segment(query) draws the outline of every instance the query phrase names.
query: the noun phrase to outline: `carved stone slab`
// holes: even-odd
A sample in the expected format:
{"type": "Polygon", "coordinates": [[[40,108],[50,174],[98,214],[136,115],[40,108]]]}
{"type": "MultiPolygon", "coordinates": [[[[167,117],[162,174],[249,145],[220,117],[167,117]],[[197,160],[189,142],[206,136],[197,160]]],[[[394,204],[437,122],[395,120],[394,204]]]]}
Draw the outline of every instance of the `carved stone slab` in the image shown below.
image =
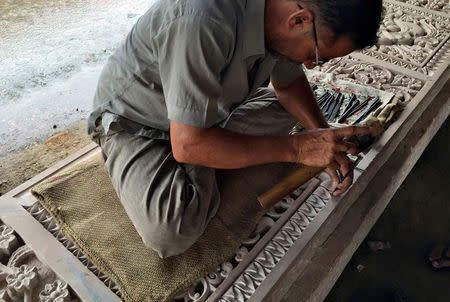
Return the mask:
{"type": "Polygon", "coordinates": [[[418,7],[422,7],[431,10],[438,12],[442,12],[445,13],[450,14],[450,2],[447,0],[398,0],[396,1],[407,3],[418,7]]]}
{"type": "Polygon", "coordinates": [[[402,73],[393,70],[387,67],[371,63],[365,62],[350,55],[346,57],[334,59],[329,62],[322,67],[320,67],[320,71],[334,74],[336,78],[353,82],[363,85],[367,85],[381,90],[393,92],[402,102],[408,103],[422,88],[424,84],[424,81],[402,73]]]}
{"type": "MultiPolygon", "coordinates": [[[[295,212],[283,226],[278,230],[276,234],[253,259],[253,260],[227,290],[218,301],[225,302],[244,301],[252,296],[256,290],[299,238],[303,232],[332,197],[326,186],[328,184],[326,175],[322,174],[323,180],[318,179],[320,184],[317,188],[295,212]]],[[[213,297],[208,301],[215,301],[213,297]]]]}
{"type": "Polygon", "coordinates": [[[80,261],[93,273],[113,292],[119,297],[121,298],[121,295],[116,285],[106,276],[93,264],[89,261],[86,257],[71,241],[67,239],[61,231],[59,227],[49,213],[36,201],[32,206],[23,206],[32,216],[35,219],[63,245],[69,251],[80,261]]]}
{"type": "Polygon", "coordinates": [[[62,236],[53,220],[45,213],[28,205],[32,196],[28,191],[30,187],[51,175],[70,163],[76,162],[81,155],[87,155],[95,147],[91,145],[74,155],[67,161],[57,164],[4,196],[0,197],[0,245],[1,249],[0,262],[0,301],[121,301],[114,291],[114,284],[109,284],[102,274],[97,272],[86,259],[62,236]]]}
{"type": "Polygon", "coordinates": [[[0,301],[13,301],[70,302],[81,301],[65,282],[59,279],[57,275],[46,265],[39,260],[33,250],[29,246],[25,244],[18,234],[10,227],[4,224],[0,220],[0,301]]]}
{"type": "MultiPolygon", "coordinates": [[[[449,59],[450,14],[439,11],[434,11],[408,5],[402,3],[397,1],[384,0],[385,16],[380,28],[379,37],[379,42],[374,46],[361,52],[362,54],[373,57],[387,63],[396,65],[406,69],[420,72],[431,76],[440,64],[449,59]]],[[[405,1],[401,2],[416,3],[435,8],[444,8],[448,10],[449,5],[447,1],[405,1]]]]}

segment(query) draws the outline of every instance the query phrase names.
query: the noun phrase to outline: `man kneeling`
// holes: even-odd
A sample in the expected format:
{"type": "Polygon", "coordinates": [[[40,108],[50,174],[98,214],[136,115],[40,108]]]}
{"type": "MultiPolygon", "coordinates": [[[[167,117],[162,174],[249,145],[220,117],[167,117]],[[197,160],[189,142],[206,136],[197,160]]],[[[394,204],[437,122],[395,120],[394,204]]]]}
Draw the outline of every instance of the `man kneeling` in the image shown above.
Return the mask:
{"type": "MultiPolygon", "coordinates": [[[[352,127],[330,130],[317,104],[301,66],[312,68],[328,60],[374,44],[381,17],[382,0],[303,0],[158,0],[136,23],[123,44],[109,59],[101,75],[94,100],[94,108],[88,119],[88,131],[100,146],[111,181],[128,215],[145,244],[163,257],[180,254],[190,247],[202,234],[211,218],[216,214],[221,200],[221,190],[217,184],[216,169],[238,169],[272,163],[284,170],[283,163],[299,163],[326,167],[335,185],[335,196],[344,193],[354,180],[347,153],[357,154],[357,147],[342,140],[348,135],[370,133],[372,129],[364,127],[352,127]],[[288,136],[289,131],[298,121],[307,130],[296,136],[288,136]],[[339,184],[337,170],[347,177],[339,184]],[[269,89],[264,85],[270,79],[272,85],[269,89]]],[[[238,204],[245,209],[254,205],[238,204]]],[[[272,173],[278,177],[283,173],[272,173]]]]}

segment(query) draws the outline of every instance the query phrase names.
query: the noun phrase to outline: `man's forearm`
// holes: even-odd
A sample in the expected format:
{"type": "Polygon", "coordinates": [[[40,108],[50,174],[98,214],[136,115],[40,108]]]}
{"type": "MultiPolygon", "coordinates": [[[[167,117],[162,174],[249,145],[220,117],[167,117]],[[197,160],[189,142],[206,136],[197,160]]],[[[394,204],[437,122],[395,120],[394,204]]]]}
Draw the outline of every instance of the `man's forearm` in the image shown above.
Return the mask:
{"type": "Polygon", "coordinates": [[[297,159],[297,151],[294,145],[293,137],[287,136],[282,137],[262,136],[252,136],[235,133],[218,127],[207,129],[192,127],[171,122],[171,133],[180,133],[176,137],[172,137],[172,147],[174,156],[177,161],[220,169],[236,169],[256,165],[274,162],[295,162],[297,159]]]}
{"type": "Polygon", "coordinates": [[[325,119],[318,105],[305,75],[299,78],[288,84],[272,83],[275,89],[275,92],[281,105],[307,129],[328,128],[328,124],[325,119]]]}
{"type": "Polygon", "coordinates": [[[272,136],[252,136],[235,133],[225,129],[215,127],[207,129],[195,127],[171,121],[170,126],[173,157],[179,162],[222,169],[234,169],[274,162],[296,162],[317,167],[324,167],[342,161],[336,156],[345,153],[357,154],[358,150],[355,145],[350,145],[342,140],[345,137],[360,134],[368,134],[373,132],[373,128],[365,127],[348,127],[333,129],[320,129],[303,132],[297,135],[276,137],[272,136]]]}

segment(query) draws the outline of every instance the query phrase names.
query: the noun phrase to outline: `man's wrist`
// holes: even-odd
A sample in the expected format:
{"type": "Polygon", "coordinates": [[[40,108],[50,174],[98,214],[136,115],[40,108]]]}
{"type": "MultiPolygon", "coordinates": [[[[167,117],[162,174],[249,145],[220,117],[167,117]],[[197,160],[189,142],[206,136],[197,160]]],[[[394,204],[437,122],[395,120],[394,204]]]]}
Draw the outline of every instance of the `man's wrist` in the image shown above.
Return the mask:
{"type": "Polygon", "coordinates": [[[290,148],[288,162],[291,162],[300,163],[301,143],[300,144],[301,138],[300,140],[301,134],[297,134],[289,137],[289,144],[290,148]]]}

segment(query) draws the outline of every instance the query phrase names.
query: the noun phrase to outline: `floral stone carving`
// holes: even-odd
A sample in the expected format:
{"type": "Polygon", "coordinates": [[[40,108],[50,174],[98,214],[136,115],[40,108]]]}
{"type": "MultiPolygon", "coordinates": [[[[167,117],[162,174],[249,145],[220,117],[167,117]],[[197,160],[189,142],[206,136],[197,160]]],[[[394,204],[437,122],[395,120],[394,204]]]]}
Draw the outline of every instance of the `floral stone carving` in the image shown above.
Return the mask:
{"type": "Polygon", "coordinates": [[[450,13],[450,2],[447,0],[396,0],[398,1],[410,4],[428,9],[443,12],[450,13]]]}
{"type": "Polygon", "coordinates": [[[373,64],[360,61],[349,56],[342,58],[334,59],[329,62],[320,68],[320,71],[334,74],[336,78],[345,80],[363,85],[367,85],[381,90],[393,92],[401,101],[408,102],[420,91],[424,84],[421,80],[409,76],[404,74],[397,73],[386,68],[373,64]]]}
{"type": "Polygon", "coordinates": [[[13,299],[11,300],[16,300],[23,296],[23,301],[31,301],[32,297],[33,290],[38,282],[38,276],[36,268],[37,267],[25,265],[21,265],[20,268],[16,269],[6,277],[8,295],[13,299]]]}
{"type": "Polygon", "coordinates": [[[58,280],[54,272],[37,258],[35,252],[27,245],[20,245],[22,241],[10,226],[0,225],[0,258],[2,258],[0,264],[0,302],[32,301],[57,302],[79,301],[78,297],[72,297],[69,290],[69,286],[65,282],[58,280]]]}
{"type": "Polygon", "coordinates": [[[0,228],[0,260],[4,257],[9,257],[14,249],[18,246],[18,241],[15,235],[14,234],[14,230],[8,226],[6,225],[1,225],[0,228]]]}
{"type": "Polygon", "coordinates": [[[39,295],[40,301],[43,302],[66,302],[70,301],[70,297],[67,285],[65,282],[59,280],[55,280],[52,284],[46,284],[44,289],[39,295]]]}
{"type": "MultiPolygon", "coordinates": [[[[435,13],[402,6],[394,1],[386,1],[384,5],[385,9],[385,16],[380,26],[379,35],[379,42],[374,46],[368,49],[362,50],[361,53],[374,57],[383,61],[397,65],[411,70],[418,71],[431,76],[436,67],[436,60],[431,61],[431,58],[442,48],[448,49],[447,43],[450,33],[450,17],[435,13]]],[[[443,55],[441,52],[439,55],[449,56],[446,50],[443,55]]]]}

